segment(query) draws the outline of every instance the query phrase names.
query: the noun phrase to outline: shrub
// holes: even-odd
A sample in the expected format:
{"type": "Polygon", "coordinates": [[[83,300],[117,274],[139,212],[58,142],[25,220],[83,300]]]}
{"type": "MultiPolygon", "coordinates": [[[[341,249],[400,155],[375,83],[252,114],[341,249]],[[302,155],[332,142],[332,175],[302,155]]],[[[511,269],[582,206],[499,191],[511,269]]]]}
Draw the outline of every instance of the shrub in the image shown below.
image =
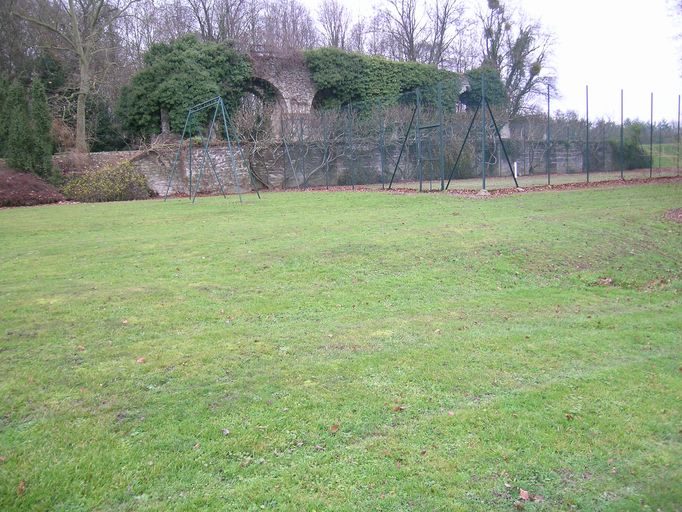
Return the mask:
{"type": "Polygon", "coordinates": [[[118,201],[145,199],[156,195],[154,191],[149,188],[146,177],[140,172],[134,169],[130,161],[114,166],[108,166],[98,170],[87,172],[69,181],[63,189],[63,194],[70,199],[83,202],[95,202],[118,201]]]}

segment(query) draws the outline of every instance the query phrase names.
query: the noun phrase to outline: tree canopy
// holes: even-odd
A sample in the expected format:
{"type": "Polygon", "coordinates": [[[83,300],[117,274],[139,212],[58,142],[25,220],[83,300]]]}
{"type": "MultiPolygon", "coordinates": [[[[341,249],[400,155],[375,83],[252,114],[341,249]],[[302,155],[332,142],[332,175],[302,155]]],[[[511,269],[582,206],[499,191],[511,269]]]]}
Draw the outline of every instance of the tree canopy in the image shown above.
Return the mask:
{"type": "Polygon", "coordinates": [[[188,107],[212,97],[222,96],[228,108],[235,109],[252,74],[250,62],[246,56],[237,52],[228,44],[199,41],[195,35],[187,35],[172,42],[153,45],[144,57],[144,68],[133,76],[130,84],[122,89],[118,107],[118,113],[125,129],[133,135],[148,135],[168,130],[177,133],[182,130],[188,107]],[[164,127],[166,116],[169,123],[164,127]]]}

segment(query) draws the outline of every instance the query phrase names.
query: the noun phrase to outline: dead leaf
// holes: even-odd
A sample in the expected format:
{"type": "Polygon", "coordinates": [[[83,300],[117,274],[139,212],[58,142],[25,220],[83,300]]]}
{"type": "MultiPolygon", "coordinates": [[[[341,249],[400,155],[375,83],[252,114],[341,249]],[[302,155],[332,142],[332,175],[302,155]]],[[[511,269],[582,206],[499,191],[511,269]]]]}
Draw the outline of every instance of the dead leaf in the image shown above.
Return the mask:
{"type": "Polygon", "coordinates": [[[77,350],[81,352],[85,351],[85,347],[83,345],[79,345],[77,348],[77,350]]]}
{"type": "Polygon", "coordinates": [[[394,406],[393,409],[394,412],[400,412],[404,411],[406,407],[403,405],[396,405],[398,406],[394,406]]]}
{"type": "Polygon", "coordinates": [[[4,456],[0,456],[0,463],[4,463],[6,461],[6,457],[4,456]]]}
{"type": "Polygon", "coordinates": [[[439,334],[441,334],[441,329],[437,329],[433,332],[438,335],[439,334]]]}
{"type": "Polygon", "coordinates": [[[136,363],[140,364],[144,364],[146,361],[145,357],[139,357],[136,359],[136,363]]]}
{"type": "Polygon", "coordinates": [[[230,435],[230,430],[226,428],[223,428],[221,431],[224,436],[226,436],[230,435]]]}
{"type": "Polygon", "coordinates": [[[25,480],[21,480],[18,485],[17,489],[17,493],[19,496],[23,496],[25,494],[26,490],[26,484],[25,480]]]}
{"type": "Polygon", "coordinates": [[[123,319],[122,322],[123,325],[127,325],[128,324],[128,320],[127,319],[123,319]]]}
{"type": "Polygon", "coordinates": [[[339,426],[338,424],[334,424],[330,427],[330,431],[332,434],[336,434],[339,430],[339,426]]]}
{"type": "Polygon", "coordinates": [[[574,419],[574,418],[573,414],[569,413],[566,413],[565,416],[568,421],[570,421],[574,419]]]}
{"type": "Polygon", "coordinates": [[[448,416],[453,416],[455,415],[454,411],[450,410],[449,412],[448,410],[448,416]]]}
{"type": "Polygon", "coordinates": [[[324,447],[320,445],[316,445],[315,448],[316,451],[324,451],[325,449],[324,447]]]}
{"type": "Polygon", "coordinates": [[[543,502],[544,500],[544,496],[540,495],[535,495],[523,489],[520,489],[520,491],[519,496],[521,500],[535,502],[543,502]]]}
{"type": "Polygon", "coordinates": [[[608,286],[613,284],[613,279],[609,277],[602,277],[598,279],[597,284],[603,286],[608,286]]]}
{"type": "Polygon", "coordinates": [[[513,486],[512,485],[505,482],[504,485],[505,488],[509,489],[513,486]]]}
{"type": "Polygon", "coordinates": [[[193,447],[193,449],[197,450],[198,449],[199,449],[201,445],[200,444],[198,441],[193,447]]]}

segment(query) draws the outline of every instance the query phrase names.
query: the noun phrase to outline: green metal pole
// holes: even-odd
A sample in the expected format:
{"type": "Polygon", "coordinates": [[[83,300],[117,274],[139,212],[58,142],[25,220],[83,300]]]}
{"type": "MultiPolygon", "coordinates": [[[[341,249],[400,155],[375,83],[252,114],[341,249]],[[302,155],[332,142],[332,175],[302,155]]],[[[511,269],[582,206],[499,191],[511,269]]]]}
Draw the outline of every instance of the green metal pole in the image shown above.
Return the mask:
{"type": "Polygon", "coordinates": [[[216,103],[216,106],[209,129],[204,145],[203,150],[204,156],[197,180],[193,198],[192,196],[192,203],[194,203],[200,187],[203,174],[206,164],[209,159],[208,148],[213,131],[213,129],[218,110],[218,106],[216,103]]]}
{"type": "Polygon", "coordinates": [[[381,181],[382,189],[386,188],[385,187],[385,178],[386,158],[385,137],[385,133],[386,129],[385,124],[384,114],[382,109],[381,100],[377,100],[379,110],[380,122],[380,152],[381,174],[381,181]]]}
{"type": "Polygon", "coordinates": [[[485,139],[486,131],[486,125],[485,100],[485,81],[483,73],[481,79],[481,109],[482,113],[481,136],[482,165],[481,169],[482,183],[482,190],[486,190],[486,171],[485,167],[486,163],[486,143],[485,139]]]}
{"type": "Polygon", "coordinates": [[[418,87],[415,92],[416,109],[415,128],[415,132],[417,151],[417,171],[419,182],[419,191],[423,192],[423,171],[421,147],[421,92],[418,87]]]}
{"type": "Polygon", "coordinates": [[[547,119],[546,142],[546,161],[547,183],[549,185],[551,185],[550,162],[551,143],[550,122],[551,118],[550,101],[550,86],[551,85],[547,84],[547,119]]]}
{"type": "Polygon", "coordinates": [[[444,116],[443,91],[442,82],[439,82],[437,91],[438,95],[439,131],[439,162],[441,183],[440,190],[444,191],[445,158],[444,125],[444,116]]]}
{"type": "Polygon", "coordinates": [[[586,136],[585,155],[585,159],[586,179],[589,184],[590,178],[590,161],[589,138],[589,129],[590,125],[589,120],[589,90],[586,84],[586,136]]]}
{"type": "Polygon", "coordinates": [[[680,96],[678,93],[677,98],[677,175],[680,176],[680,96]]]}
{"type": "Polygon", "coordinates": [[[327,120],[324,110],[322,113],[323,133],[323,137],[324,151],[323,155],[325,163],[325,183],[327,190],[329,187],[329,161],[331,149],[329,146],[329,136],[328,131],[327,120]]]}
{"type": "MultiPolygon", "coordinates": [[[[231,140],[229,134],[227,112],[221,96],[219,99],[221,111],[223,118],[223,123],[229,150],[234,182],[235,182],[235,187],[241,204],[243,203],[242,199],[241,190],[239,183],[237,169],[237,165],[231,140]]],[[[240,144],[236,138],[236,132],[235,134],[235,144],[240,144]]],[[[242,159],[245,165],[247,165],[245,160],[242,153],[242,159]]],[[[260,198],[260,194],[256,191],[259,198],[260,198]]],[[[251,172],[250,168],[248,172],[251,172]]]]}
{"type": "Polygon", "coordinates": [[[650,126],[650,179],[653,174],[653,91],[651,94],[651,103],[650,126]]]}
{"type": "MultiPolygon", "coordinates": [[[[168,197],[172,183],[174,175],[176,171],[177,165],[182,148],[182,145],[191,115],[192,113],[188,112],[182,134],[179,146],[174,158],[167,186],[167,189],[164,197],[164,201],[166,201],[168,197]]],[[[191,190],[190,192],[190,198],[191,196],[191,190]]]]}
{"type": "Polygon", "coordinates": [[[625,143],[623,137],[623,88],[620,91],[620,179],[623,180],[625,179],[625,143]]]}

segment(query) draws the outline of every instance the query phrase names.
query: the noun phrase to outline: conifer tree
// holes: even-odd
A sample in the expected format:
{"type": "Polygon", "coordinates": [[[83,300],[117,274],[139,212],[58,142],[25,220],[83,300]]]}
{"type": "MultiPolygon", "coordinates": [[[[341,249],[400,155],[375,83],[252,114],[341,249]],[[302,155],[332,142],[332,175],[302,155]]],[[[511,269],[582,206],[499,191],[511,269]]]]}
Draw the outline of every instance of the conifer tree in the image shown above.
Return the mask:
{"type": "Polygon", "coordinates": [[[31,96],[31,123],[33,141],[32,156],[32,171],[43,178],[48,179],[53,179],[52,155],[51,118],[49,112],[44,86],[38,78],[35,78],[32,83],[31,96]]]}
{"type": "Polygon", "coordinates": [[[28,108],[23,88],[18,82],[14,82],[9,90],[6,104],[9,115],[9,133],[7,139],[6,157],[8,165],[18,170],[29,171],[32,169],[32,153],[33,139],[30,126],[28,108]]]}
{"type": "Polygon", "coordinates": [[[0,158],[4,158],[6,155],[7,139],[9,133],[8,126],[10,121],[9,117],[9,113],[7,110],[7,97],[8,95],[9,83],[4,76],[0,76],[0,158]]]}

